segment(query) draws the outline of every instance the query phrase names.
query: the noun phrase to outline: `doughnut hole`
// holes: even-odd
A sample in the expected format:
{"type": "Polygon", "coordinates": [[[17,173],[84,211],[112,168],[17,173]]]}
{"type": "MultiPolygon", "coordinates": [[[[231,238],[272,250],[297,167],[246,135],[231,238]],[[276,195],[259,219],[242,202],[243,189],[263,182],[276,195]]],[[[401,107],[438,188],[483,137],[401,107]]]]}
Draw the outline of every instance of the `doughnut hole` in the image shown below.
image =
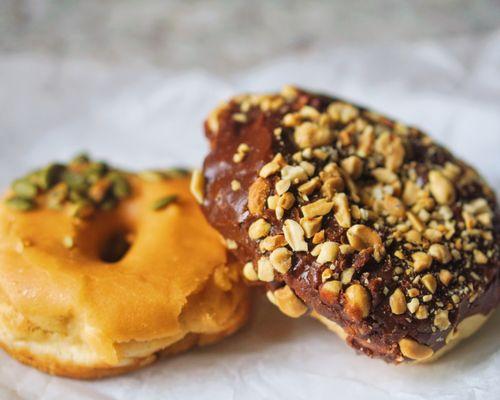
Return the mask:
{"type": "Polygon", "coordinates": [[[126,254],[132,245],[133,239],[133,233],[127,230],[121,230],[111,234],[103,243],[103,246],[100,251],[100,259],[107,263],[115,263],[123,259],[126,254]]]}
{"type": "Polygon", "coordinates": [[[116,264],[123,260],[129,253],[134,244],[134,242],[140,228],[138,220],[139,216],[135,207],[125,204],[110,212],[103,212],[94,218],[83,223],[76,232],[76,249],[82,257],[97,263],[102,262],[108,264],[116,264]]]}

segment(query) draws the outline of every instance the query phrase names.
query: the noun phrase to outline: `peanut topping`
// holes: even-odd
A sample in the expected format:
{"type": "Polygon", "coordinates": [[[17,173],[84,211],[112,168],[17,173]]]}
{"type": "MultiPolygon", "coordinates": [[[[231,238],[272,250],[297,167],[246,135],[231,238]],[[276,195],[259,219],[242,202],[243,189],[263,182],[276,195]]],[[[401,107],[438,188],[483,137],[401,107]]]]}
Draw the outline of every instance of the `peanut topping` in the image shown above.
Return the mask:
{"type": "Polygon", "coordinates": [[[333,200],[334,210],[334,214],[335,218],[341,227],[346,228],[351,228],[351,213],[349,208],[349,204],[347,196],[343,193],[339,193],[334,195],[333,200]]]}
{"type": "Polygon", "coordinates": [[[392,312],[397,315],[403,314],[405,313],[407,308],[406,305],[406,301],[405,296],[402,290],[398,288],[393,293],[390,297],[389,300],[390,307],[392,312]]]}
{"type": "Polygon", "coordinates": [[[346,285],[350,283],[354,274],[355,270],[354,268],[350,267],[351,268],[346,268],[341,274],[341,280],[342,284],[346,285]]]}
{"type": "Polygon", "coordinates": [[[277,194],[281,196],[282,195],[287,192],[290,187],[291,183],[292,182],[288,179],[281,179],[283,180],[279,180],[276,184],[275,187],[277,194]]]}
{"type": "MultiPolygon", "coordinates": [[[[370,314],[372,295],[376,304],[388,304],[393,320],[418,321],[422,327],[434,333],[449,327],[448,312],[453,316],[464,299],[473,302],[486,292],[492,276],[484,271],[497,265],[500,250],[495,225],[498,209],[492,192],[474,171],[442,149],[420,131],[356,106],[315,96],[299,90],[288,88],[283,95],[243,96],[231,105],[232,115],[241,124],[257,123],[254,108],[276,114],[271,140],[275,155],[258,173],[259,177],[249,189],[248,209],[254,219],[262,217],[251,225],[248,235],[257,241],[262,258],[255,274],[259,278],[292,281],[297,278],[290,273],[296,262],[305,267],[303,273],[314,273],[319,280],[319,297],[326,306],[342,305],[347,316],[356,322],[370,314]],[[264,217],[273,223],[273,231],[283,229],[283,235],[268,236],[271,231],[264,217]]],[[[401,351],[408,358],[421,359],[433,354],[431,349],[408,338],[400,342],[401,351]]],[[[236,152],[243,162],[249,149],[240,146],[236,152]]],[[[245,192],[243,179],[234,196],[245,192]]],[[[251,275],[250,267],[246,267],[246,275],[251,275]]],[[[305,310],[303,304],[298,300],[300,310],[305,310]]]]}
{"type": "Polygon", "coordinates": [[[441,269],[439,273],[439,278],[441,282],[443,285],[448,286],[452,280],[453,279],[453,275],[450,271],[445,269],[441,269]]]}
{"type": "Polygon", "coordinates": [[[416,298],[412,298],[410,302],[406,304],[408,309],[412,314],[416,312],[420,304],[419,300],[416,298]]]}
{"type": "Polygon", "coordinates": [[[346,302],[345,306],[347,314],[353,319],[361,319],[366,318],[369,314],[370,309],[371,305],[370,297],[366,289],[362,285],[358,284],[353,284],[346,289],[345,294],[345,298],[346,302]]]}
{"type": "Polygon", "coordinates": [[[427,274],[423,276],[421,280],[424,285],[429,292],[434,293],[436,290],[437,286],[437,282],[434,276],[430,274],[427,274]]]}
{"type": "Polygon", "coordinates": [[[433,196],[439,204],[452,204],[455,200],[455,189],[452,183],[440,172],[436,170],[429,172],[429,177],[430,189],[433,196]]]}
{"type": "Polygon", "coordinates": [[[322,217],[317,217],[313,218],[301,218],[300,220],[300,224],[302,227],[304,231],[307,238],[311,238],[312,237],[320,230],[322,219],[322,217]]]}
{"type": "Polygon", "coordinates": [[[321,187],[321,192],[323,196],[327,199],[331,199],[335,193],[340,192],[344,190],[345,184],[343,178],[339,176],[328,178],[323,182],[323,184],[321,187]]]}
{"type": "Polygon", "coordinates": [[[450,322],[448,316],[448,311],[446,310],[438,310],[436,313],[434,320],[434,325],[439,329],[442,331],[448,329],[450,325],[450,322]]]}
{"type": "Polygon", "coordinates": [[[236,163],[242,162],[244,159],[246,155],[250,150],[249,146],[247,144],[243,143],[241,143],[238,147],[236,152],[233,156],[233,161],[236,163]]]}
{"type": "Polygon", "coordinates": [[[450,262],[452,258],[450,253],[447,247],[441,244],[434,244],[430,246],[428,254],[438,261],[439,262],[443,264],[446,264],[450,262]]]}
{"type": "MultiPolygon", "coordinates": [[[[316,261],[320,264],[322,264],[335,261],[339,252],[339,246],[336,242],[327,241],[316,246],[319,247],[319,254],[316,253],[317,257],[316,261]]],[[[310,254],[315,255],[313,252],[310,254]]]]}
{"type": "Polygon", "coordinates": [[[268,222],[261,218],[252,223],[249,228],[248,232],[249,236],[252,240],[256,240],[261,238],[267,236],[270,230],[271,226],[268,222]]]}
{"type": "Polygon", "coordinates": [[[425,230],[425,226],[419,218],[412,212],[407,212],[407,215],[408,219],[416,231],[421,233],[422,232],[425,230]]]}
{"type": "Polygon", "coordinates": [[[406,209],[402,201],[395,197],[394,196],[386,195],[383,202],[383,207],[387,214],[398,219],[403,219],[406,214],[406,209]]]}
{"type": "Polygon", "coordinates": [[[252,184],[249,189],[248,200],[248,209],[252,215],[262,215],[265,205],[267,196],[268,196],[270,188],[268,181],[260,177],[259,176],[252,184]]]}
{"type": "Polygon", "coordinates": [[[305,149],[306,148],[313,148],[329,144],[333,141],[333,133],[328,127],[318,126],[317,124],[309,122],[305,122],[295,128],[294,139],[299,148],[305,149]]]}
{"type": "Polygon", "coordinates": [[[281,175],[282,179],[286,179],[291,181],[293,184],[297,184],[308,180],[308,176],[306,172],[303,167],[299,166],[285,166],[281,171],[281,175]]]}
{"type": "Polygon", "coordinates": [[[263,239],[259,244],[259,249],[263,252],[267,251],[271,251],[279,247],[284,247],[287,243],[285,239],[284,235],[275,235],[273,236],[268,236],[263,239]]]}
{"type": "Polygon", "coordinates": [[[320,188],[320,178],[316,177],[299,186],[298,189],[299,192],[304,195],[309,195],[313,193],[319,186],[320,188]]]}
{"type": "Polygon", "coordinates": [[[336,279],[331,281],[324,282],[319,291],[321,301],[328,304],[333,304],[338,297],[342,289],[342,283],[336,279]]]}
{"type": "Polygon", "coordinates": [[[241,189],[241,183],[237,180],[232,180],[231,183],[231,189],[234,191],[239,191],[237,190],[241,189]]]}
{"type": "Polygon", "coordinates": [[[431,357],[435,352],[429,347],[425,345],[419,343],[412,339],[404,338],[399,341],[399,347],[402,354],[406,357],[415,360],[423,360],[431,357]]]}
{"type": "Polygon", "coordinates": [[[475,249],[473,252],[474,260],[477,264],[487,264],[488,262],[488,258],[484,253],[479,250],[475,249]]]}
{"type": "Polygon", "coordinates": [[[378,168],[372,171],[372,175],[380,182],[386,184],[390,184],[395,182],[398,180],[398,176],[395,173],[388,169],[382,168],[378,168]]]}
{"type": "Polygon", "coordinates": [[[412,253],[412,257],[414,262],[413,266],[416,273],[419,273],[431,267],[432,261],[432,257],[429,255],[423,252],[417,252],[413,254],[412,253]]]}
{"type": "Polygon", "coordinates": [[[352,179],[358,179],[360,176],[362,172],[363,168],[363,163],[361,159],[357,156],[350,156],[342,161],[341,164],[343,169],[349,174],[352,179]]]}
{"type": "Polygon", "coordinates": [[[370,228],[364,225],[353,225],[347,232],[347,237],[350,245],[355,249],[359,251],[367,248],[374,247],[382,245],[382,241],[380,237],[377,232],[370,228]]]}
{"type": "Polygon", "coordinates": [[[276,173],[280,170],[283,165],[283,158],[281,154],[277,154],[272,161],[264,165],[261,169],[258,175],[262,178],[266,178],[276,173]]]}
{"type": "Polygon", "coordinates": [[[283,274],[289,270],[291,266],[291,254],[292,254],[289,250],[284,247],[280,247],[272,251],[269,258],[271,263],[275,270],[283,274]]]}
{"type": "Polygon", "coordinates": [[[333,207],[333,203],[329,202],[324,199],[321,199],[314,202],[301,207],[301,210],[305,218],[311,218],[325,215],[329,213],[333,207]]]}
{"type": "Polygon", "coordinates": [[[304,232],[301,226],[296,221],[288,219],[284,222],[283,231],[286,240],[288,244],[292,249],[292,250],[297,252],[300,251],[308,251],[308,246],[304,239],[304,232]]]}
{"type": "Polygon", "coordinates": [[[253,262],[249,262],[245,264],[243,270],[243,275],[247,280],[252,281],[256,281],[259,279],[252,263],[253,262]]]}
{"type": "Polygon", "coordinates": [[[203,172],[199,170],[194,170],[196,171],[193,171],[191,180],[190,187],[191,192],[199,204],[203,203],[204,197],[204,186],[205,184],[203,172]]]}
{"type": "Polygon", "coordinates": [[[283,288],[278,289],[273,292],[275,301],[278,308],[286,315],[293,318],[297,318],[301,316],[307,312],[307,308],[302,302],[288,286],[284,286],[283,288]]]}
{"type": "Polygon", "coordinates": [[[273,267],[269,259],[263,257],[258,260],[257,267],[258,265],[257,271],[258,279],[265,282],[270,282],[274,280],[274,274],[273,267]]]}
{"type": "Polygon", "coordinates": [[[424,305],[420,305],[417,310],[415,314],[415,317],[420,320],[427,319],[429,315],[428,308],[428,307],[424,305]]]}

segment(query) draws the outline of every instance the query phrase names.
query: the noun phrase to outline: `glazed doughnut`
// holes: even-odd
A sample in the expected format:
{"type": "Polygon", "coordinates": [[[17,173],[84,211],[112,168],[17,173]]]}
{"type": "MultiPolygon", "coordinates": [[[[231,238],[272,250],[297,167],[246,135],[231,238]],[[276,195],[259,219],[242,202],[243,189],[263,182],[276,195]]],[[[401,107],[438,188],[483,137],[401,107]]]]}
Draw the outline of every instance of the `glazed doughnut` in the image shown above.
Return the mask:
{"type": "Polygon", "coordinates": [[[0,345],[17,360],[53,374],[76,378],[97,378],[133,370],[151,363],[161,354],[177,353],[194,346],[212,343],[236,331],[246,321],[249,310],[249,295],[238,271],[242,268],[229,256],[219,234],[209,226],[190,192],[188,174],[177,171],[134,174],[113,170],[106,164],[93,162],[85,157],[80,157],[67,165],[51,165],[14,182],[0,208],[0,345]]]}
{"type": "Polygon", "coordinates": [[[203,209],[208,220],[233,246],[235,254],[245,263],[244,274],[248,280],[266,286],[270,300],[289,316],[297,317],[310,312],[360,352],[395,363],[432,360],[478,329],[498,305],[500,298],[499,217],[495,195],[474,170],[419,130],[339,99],[287,87],[279,94],[237,96],[213,111],[204,125],[211,149],[197,182],[203,197],[203,209]]]}

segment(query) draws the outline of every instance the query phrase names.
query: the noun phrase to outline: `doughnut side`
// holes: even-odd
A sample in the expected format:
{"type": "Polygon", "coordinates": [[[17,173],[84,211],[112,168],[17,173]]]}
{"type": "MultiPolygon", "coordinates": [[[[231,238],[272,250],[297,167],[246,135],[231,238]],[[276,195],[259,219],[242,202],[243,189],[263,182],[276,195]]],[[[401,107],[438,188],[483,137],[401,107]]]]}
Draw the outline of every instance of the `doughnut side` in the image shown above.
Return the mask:
{"type": "Polygon", "coordinates": [[[348,344],[365,354],[394,362],[430,360],[442,350],[461,322],[473,318],[486,318],[500,302],[499,215],[495,194],[473,169],[421,131],[364,108],[339,99],[287,87],[279,94],[237,96],[214,110],[204,125],[211,150],[203,163],[202,208],[208,220],[226,239],[229,246],[244,265],[244,274],[249,281],[267,287],[269,299],[290,317],[298,317],[311,310],[324,321],[330,321],[341,329],[348,344]]]}
{"type": "MultiPolygon", "coordinates": [[[[0,347],[14,358],[23,363],[34,367],[49,374],[78,379],[95,379],[118,375],[138,369],[150,364],[162,357],[178,354],[192,348],[213,344],[234,333],[247,322],[250,311],[250,298],[247,287],[240,281],[221,290],[212,278],[200,291],[191,295],[179,318],[182,328],[174,335],[148,340],[133,340],[126,342],[114,342],[112,346],[117,359],[109,361],[98,346],[86,337],[86,332],[94,328],[90,326],[70,327],[61,328],[60,319],[46,320],[43,327],[30,320],[28,316],[22,314],[2,296],[0,307],[0,347]]],[[[240,268],[234,264],[231,268],[240,268]]]]}

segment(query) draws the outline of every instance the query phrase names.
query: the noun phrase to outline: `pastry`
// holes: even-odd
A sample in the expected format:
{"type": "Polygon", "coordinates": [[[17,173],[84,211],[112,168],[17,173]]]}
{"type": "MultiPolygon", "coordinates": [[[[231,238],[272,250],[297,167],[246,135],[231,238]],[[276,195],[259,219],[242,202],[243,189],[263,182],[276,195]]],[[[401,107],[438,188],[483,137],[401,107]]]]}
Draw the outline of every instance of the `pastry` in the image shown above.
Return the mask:
{"type": "Polygon", "coordinates": [[[434,360],[460,340],[472,334],[486,321],[500,301],[499,216],[495,195],[475,170],[419,130],[346,101],[286,86],[281,93],[265,95],[243,95],[235,97],[213,111],[204,125],[211,148],[201,172],[196,174],[194,184],[207,219],[226,239],[235,255],[244,263],[244,274],[248,281],[265,286],[269,299],[291,318],[311,313],[360,352],[393,363],[434,360]]]}
{"type": "Polygon", "coordinates": [[[236,331],[246,321],[249,311],[248,291],[239,276],[240,266],[230,257],[218,233],[209,226],[189,190],[189,175],[181,171],[130,173],[116,170],[104,163],[92,161],[82,155],[66,165],[52,164],[14,182],[0,205],[0,345],[16,359],[51,374],[77,378],[95,378],[118,374],[150,364],[162,354],[178,353],[191,347],[215,342],[236,331]]]}

